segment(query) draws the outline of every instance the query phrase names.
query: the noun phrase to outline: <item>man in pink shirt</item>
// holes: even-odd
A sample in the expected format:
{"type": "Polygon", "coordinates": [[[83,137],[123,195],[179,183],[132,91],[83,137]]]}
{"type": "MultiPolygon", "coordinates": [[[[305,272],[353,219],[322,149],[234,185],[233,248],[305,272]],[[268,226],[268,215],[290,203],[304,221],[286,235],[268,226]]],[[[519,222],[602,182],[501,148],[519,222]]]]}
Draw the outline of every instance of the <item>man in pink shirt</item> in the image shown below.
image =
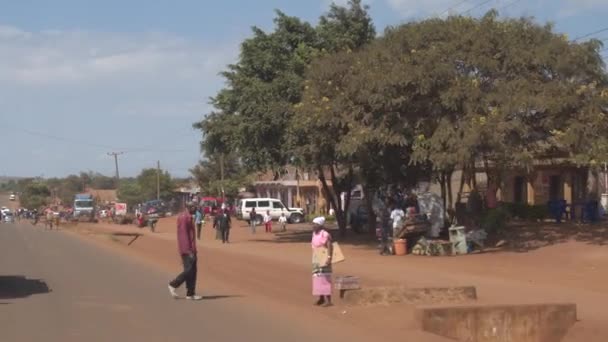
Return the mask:
{"type": "Polygon", "coordinates": [[[179,297],[176,290],[185,282],[187,290],[186,299],[193,300],[201,300],[202,296],[196,295],[197,261],[196,235],[192,216],[197,209],[193,203],[188,203],[185,210],[177,217],[177,234],[178,248],[182,259],[184,271],[177,276],[174,280],[170,282],[168,287],[171,295],[175,298],[179,297]]]}

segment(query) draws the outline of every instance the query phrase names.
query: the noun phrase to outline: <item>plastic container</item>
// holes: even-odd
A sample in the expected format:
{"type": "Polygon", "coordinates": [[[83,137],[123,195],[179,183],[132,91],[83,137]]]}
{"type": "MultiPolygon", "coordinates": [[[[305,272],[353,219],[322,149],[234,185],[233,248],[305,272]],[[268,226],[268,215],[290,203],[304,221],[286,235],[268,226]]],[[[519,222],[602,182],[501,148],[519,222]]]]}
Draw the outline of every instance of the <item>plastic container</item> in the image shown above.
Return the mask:
{"type": "Polygon", "coordinates": [[[466,238],[465,227],[460,226],[458,227],[453,227],[449,228],[450,241],[452,244],[452,254],[457,255],[468,254],[468,248],[466,238]]]}
{"type": "Polygon", "coordinates": [[[399,239],[394,242],[394,249],[395,255],[399,256],[403,256],[407,254],[407,240],[405,239],[399,239]]]}

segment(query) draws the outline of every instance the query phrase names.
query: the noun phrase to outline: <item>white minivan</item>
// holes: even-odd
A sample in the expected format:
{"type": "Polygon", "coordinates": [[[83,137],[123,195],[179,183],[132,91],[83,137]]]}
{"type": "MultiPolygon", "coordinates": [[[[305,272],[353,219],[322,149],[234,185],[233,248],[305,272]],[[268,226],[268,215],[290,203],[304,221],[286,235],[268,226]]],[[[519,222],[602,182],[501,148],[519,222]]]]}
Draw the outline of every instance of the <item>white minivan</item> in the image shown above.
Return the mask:
{"type": "Polygon", "coordinates": [[[265,198],[249,198],[239,200],[237,204],[236,213],[238,219],[248,221],[255,219],[258,224],[262,223],[264,215],[269,211],[273,220],[277,220],[284,213],[289,223],[299,223],[304,222],[304,211],[300,208],[287,208],[279,199],[265,198]],[[254,207],[256,214],[255,218],[251,218],[250,213],[254,207]]]}

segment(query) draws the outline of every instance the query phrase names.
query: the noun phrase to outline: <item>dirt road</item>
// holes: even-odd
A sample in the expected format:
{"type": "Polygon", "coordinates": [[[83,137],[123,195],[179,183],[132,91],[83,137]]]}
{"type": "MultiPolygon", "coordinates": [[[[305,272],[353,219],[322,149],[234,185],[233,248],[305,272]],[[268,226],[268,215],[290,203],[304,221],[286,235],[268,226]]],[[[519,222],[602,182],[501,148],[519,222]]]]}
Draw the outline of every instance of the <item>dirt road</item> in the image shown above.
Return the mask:
{"type": "MultiPolygon", "coordinates": [[[[608,251],[605,246],[570,241],[526,253],[493,253],[454,258],[396,257],[381,257],[371,249],[373,245],[356,242],[343,245],[348,261],[335,267],[339,274],[360,276],[365,286],[398,284],[411,287],[428,286],[473,285],[478,289],[480,303],[505,304],[572,302],[578,304],[579,321],[564,341],[606,341],[608,334],[608,308],[608,290],[605,286],[608,276],[608,251]]],[[[207,225],[200,249],[207,263],[206,274],[234,285],[240,291],[257,298],[266,298],[269,303],[280,301],[283,308],[308,309],[310,298],[308,271],[310,231],[292,231],[285,234],[250,234],[246,228],[237,223],[232,233],[233,239],[231,245],[223,245],[213,239],[214,232],[207,225]]],[[[355,326],[364,326],[371,331],[389,330],[392,335],[431,340],[431,336],[416,333],[411,323],[411,307],[397,306],[373,308],[349,308],[347,315],[340,315],[340,309],[322,313],[331,319],[355,326]]],[[[127,239],[117,246],[120,251],[148,259],[167,268],[173,267],[172,257],[175,247],[175,220],[171,218],[161,221],[156,234],[127,227],[111,226],[113,230],[140,232],[146,234],[130,246],[126,246],[127,239]]],[[[104,224],[91,229],[100,230],[104,224]]]]}
{"type": "MultiPolygon", "coordinates": [[[[207,224],[199,249],[200,259],[199,283],[206,296],[237,296],[203,302],[203,307],[187,305],[186,315],[198,317],[187,322],[206,328],[202,330],[172,318],[181,313],[182,306],[166,298],[164,283],[179,270],[175,239],[175,217],[161,220],[156,233],[127,226],[83,224],[73,227],[66,227],[59,233],[25,227],[0,240],[2,251],[7,240],[40,241],[29,250],[35,257],[25,256],[16,259],[10,273],[5,272],[7,260],[0,261],[0,274],[20,274],[17,269],[29,269],[19,263],[22,259],[41,266],[31,268],[28,277],[44,279],[82,297],[59,297],[60,304],[71,302],[59,315],[70,317],[77,315],[76,319],[53,318],[60,323],[54,332],[63,338],[69,331],[81,329],[103,336],[112,327],[129,337],[150,336],[151,341],[168,340],[174,336],[206,336],[204,331],[210,331],[217,341],[232,340],[234,335],[221,335],[223,330],[244,326],[239,332],[253,340],[263,339],[282,340],[282,335],[297,340],[309,337],[340,341],[373,341],[381,339],[402,339],[431,342],[438,342],[447,340],[417,331],[412,318],[413,308],[405,306],[358,308],[335,307],[325,310],[311,307],[309,262],[310,256],[309,231],[291,231],[284,234],[263,234],[251,235],[243,225],[236,223],[232,233],[232,244],[224,245],[214,240],[214,233],[207,224]],[[103,312],[80,317],[80,310],[91,311],[103,312]],[[85,308],[74,303],[85,302],[85,308]],[[129,318],[113,320],[114,316],[129,318]],[[102,293],[99,298],[90,293],[102,293]],[[86,275],[80,284],[81,274],[86,275]],[[136,239],[133,234],[143,234],[136,239]],[[98,303],[108,303],[109,308],[98,303]],[[133,319],[140,314],[141,320],[133,319]]],[[[373,250],[373,244],[352,241],[342,245],[348,261],[335,267],[338,274],[361,276],[364,286],[400,284],[411,287],[426,286],[475,285],[482,303],[512,304],[538,302],[577,302],[580,319],[564,342],[606,341],[608,337],[607,283],[608,251],[605,247],[570,241],[526,253],[493,253],[456,258],[380,257],[373,250]]],[[[42,302],[32,302],[19,317],[37,316],[36,310],[42,306],[42,312],[51,312],[42,302]]],[[[31,299],[41,300],[54,294],[34,295],[31,299]]]]}
{"type": "Polygon", "coordinates": [[[318,325],[311,329],[311,322],[285,313],[269,310],[239,293],[227,291],[220,283],[206,282],[202,294],[208,297],[202,302],[170,299],[166,286],[170,274],[148,264],[61,232],[44,230],[26,223],[0,225],[0,248],[2,255],[0,262],[0,340],[9,342],[46,341],[191,341],[195,340],[220,341],[302,341],[333,339],[337,341],[351,339],[361,341],[367,340],[318,325]]]}

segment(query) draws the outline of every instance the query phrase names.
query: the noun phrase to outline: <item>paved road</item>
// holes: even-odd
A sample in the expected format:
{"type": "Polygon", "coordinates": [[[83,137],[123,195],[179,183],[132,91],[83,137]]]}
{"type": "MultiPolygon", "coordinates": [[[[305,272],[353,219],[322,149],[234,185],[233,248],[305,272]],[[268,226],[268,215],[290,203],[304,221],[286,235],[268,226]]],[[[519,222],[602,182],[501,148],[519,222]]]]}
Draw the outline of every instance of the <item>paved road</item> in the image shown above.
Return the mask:
{"type": "Polygon", "coordinates": [[[261,307],[248,305],[247,298],[229,297],[231,293],[215,292],[211,289],[204,289],[203,294],[217,297],[198,302],[170,299],[165,285],[171,276],[155,268],[123,255],[119,255],[65,232],[47,231],[27,223],[0,224],[0,341],[147,341],[292,341],[328,340],[322,331],[310,331],[311,322],[301,322],[267,313],[261,307]]]}

